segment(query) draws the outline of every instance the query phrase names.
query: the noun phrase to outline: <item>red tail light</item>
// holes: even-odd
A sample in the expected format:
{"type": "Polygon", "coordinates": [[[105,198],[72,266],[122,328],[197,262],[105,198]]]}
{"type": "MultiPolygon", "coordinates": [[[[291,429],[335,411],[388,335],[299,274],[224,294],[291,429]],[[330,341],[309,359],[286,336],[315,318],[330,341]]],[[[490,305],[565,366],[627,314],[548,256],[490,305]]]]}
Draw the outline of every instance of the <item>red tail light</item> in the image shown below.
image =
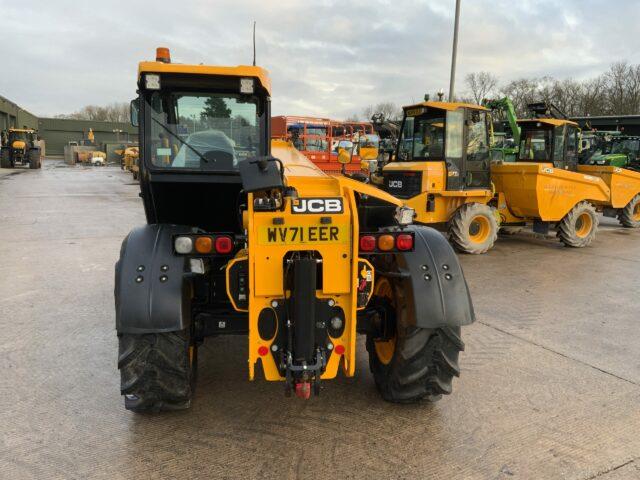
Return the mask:
{"type": "Polygon", "coordinates": [[[406,234],[399,234],[396,239],[396,248],[401,251],[407,251],[413,249],[413,236],[406,234]]]}
{"type": "Polygon", "coordinates": [[[365,235],[360,238],[360,250],[366,252],[371,252],[375,250],[376,246],[376,239],[374,236],[370,235],[365,235]]]}
{"type": "Polygon", "coordinates": [[[220,236],[215,239],[215,248],[218,254],[227,254],[231,252],[233,248],[233,242],[231,238],[227,236],[220,236]]]}

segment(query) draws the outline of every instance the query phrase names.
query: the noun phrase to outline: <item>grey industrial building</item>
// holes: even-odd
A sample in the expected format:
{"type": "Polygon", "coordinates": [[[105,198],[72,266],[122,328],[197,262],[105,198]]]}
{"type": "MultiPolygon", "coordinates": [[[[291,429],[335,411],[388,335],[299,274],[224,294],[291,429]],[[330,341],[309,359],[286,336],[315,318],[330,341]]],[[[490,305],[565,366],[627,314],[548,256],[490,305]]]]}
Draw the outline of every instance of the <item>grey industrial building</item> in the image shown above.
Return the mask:
{"type": "Polygon", "coordinates": [[[11,128],[28,128],[38,130],[38,134],[45,142],[47,156],[62,156],[64,152],[64,146],[71,142],[79,142],[87,138],[90,129],[94,132],[95,144],[102,145],[120,143],[137,142],[137,128],[128,123],[110,122],[38,117],[4,97],[0,96],[0,131],[7,130],[11,128]]]}

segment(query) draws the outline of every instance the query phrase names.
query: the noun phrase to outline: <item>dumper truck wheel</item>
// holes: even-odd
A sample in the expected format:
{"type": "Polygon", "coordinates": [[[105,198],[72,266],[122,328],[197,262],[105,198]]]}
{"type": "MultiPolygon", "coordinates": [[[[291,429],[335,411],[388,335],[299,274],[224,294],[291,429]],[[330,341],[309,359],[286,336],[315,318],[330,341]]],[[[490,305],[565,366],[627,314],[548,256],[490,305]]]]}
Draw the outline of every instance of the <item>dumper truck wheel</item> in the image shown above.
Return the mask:
{"type": "Polygon", "coordinates": [[[425,399],[432,401],[438,401],[443,394],[450,394],[452,390],[452,378],[459,375],[458,355],[465,348],[461,338],[460,327],[446,327],[431,329],[415,327],[409,323],[414,314],[412,303],[406,300],[405,291],[397,280],[384,277],[376,281],[375,296],[372,300],[380,305],[386,305],[389,310],[387,320],[392,319],[388,338],[382,339],[371,333],[367,335],[367,348],[369,355],[369,363],[377,388],[384,400],[395,403],[412,403],[425,399]]]}
{"type": "Polygon", "coordinates": [[[189,408],[194,390],[197,364],[197,350],[191,341],[191,336],[188,330],[174,332],[147,334],[120,334],[118,366],[121,374],[121,392],[125,397],[125,408],[138,413],[180,410],[189,408]]]}
{"type": "Polygon", "coordinates": [[[625,207],[619,210],[618,217],[619,222],[626,228],[640,228],[640,195],[634,196],[625,207]]]}
{"type": "Polygon", "coordinates": [[[589,202],[583,201],[573,207],[557,225],[557,236],[561,242],[570,247],[579,248],[587,246],[592,242],[595,237],[598,225],[598,220],[595,209],[589,202]]]}
{"type": "Polygon", "coordinates": [[[0,167],[3,168],[12,168],[9,149],[2,149],[0,156],[0,167]]]}
{"type": "Polygon", "coordinates": [[[450,240],[457,250],[464,253],[477,254],[481,254],[487,252],[494,244],[497,238],[498,226],[497,221],[492,208],[486,204],[474,203],[469,203],[461,206],[454,214],[449,223],[449,234],[450,240]]]}

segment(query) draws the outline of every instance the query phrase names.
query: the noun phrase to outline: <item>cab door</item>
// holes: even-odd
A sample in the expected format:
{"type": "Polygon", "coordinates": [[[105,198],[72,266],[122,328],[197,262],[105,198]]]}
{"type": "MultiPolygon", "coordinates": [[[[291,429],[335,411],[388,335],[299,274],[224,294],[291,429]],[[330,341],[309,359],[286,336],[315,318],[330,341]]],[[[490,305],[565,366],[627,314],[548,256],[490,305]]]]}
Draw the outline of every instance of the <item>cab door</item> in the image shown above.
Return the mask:
{"type": "Polygon", "coordinates": [[[463,108],[446,112],[445,160],[447,176],[446,181],[446,190],[457,191],[464,189],[465,163],[464,158],[465,154],[464,141],[464,131],[465,117],[463,108]]]}
{"type": "Polygon", "coordinates": [[[465,152],[463,166],[464,178],[463,176],[464,189],[490,188],[490,153],[488,121],[487,113],[484,111],[470,109],[466,110],[465,129],[465,152]]]}

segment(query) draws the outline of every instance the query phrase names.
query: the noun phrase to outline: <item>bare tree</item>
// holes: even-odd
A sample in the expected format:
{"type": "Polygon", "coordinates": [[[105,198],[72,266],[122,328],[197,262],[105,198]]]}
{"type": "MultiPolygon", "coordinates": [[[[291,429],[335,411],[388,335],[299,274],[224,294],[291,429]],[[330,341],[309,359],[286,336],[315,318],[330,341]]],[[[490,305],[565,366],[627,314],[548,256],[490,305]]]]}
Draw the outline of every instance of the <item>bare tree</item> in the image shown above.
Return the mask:
{"type": "Polygon", "coordinates": [[[78,111],[70,114],[65,114],[57,115],[56,118],[79,119],[79,120],[102,121],[117,122],[124,123],[129,122],[129,104],[125,102],[115,102],[104,106],[88,105],[82,108],[78,111]]]}
{"type": "Polygon", "coordinates": [[[380,102],[374,106],[370,105],[364,108],[362,116],[366,121],[370,121],[374,114],[381,113],[386,120],[396,120],[402,118],[402,109],[392,102],[380,102]]]}
{"type": "Polygon", "coordinates": [[[476,104],[480,104],[482,100],[489,97],[495,90],[498,84],[498,78],[489,72],[483,71],[475,72],[468,74],[465,78],[465,82],[473,98],[473,100],[476,104]]]}

